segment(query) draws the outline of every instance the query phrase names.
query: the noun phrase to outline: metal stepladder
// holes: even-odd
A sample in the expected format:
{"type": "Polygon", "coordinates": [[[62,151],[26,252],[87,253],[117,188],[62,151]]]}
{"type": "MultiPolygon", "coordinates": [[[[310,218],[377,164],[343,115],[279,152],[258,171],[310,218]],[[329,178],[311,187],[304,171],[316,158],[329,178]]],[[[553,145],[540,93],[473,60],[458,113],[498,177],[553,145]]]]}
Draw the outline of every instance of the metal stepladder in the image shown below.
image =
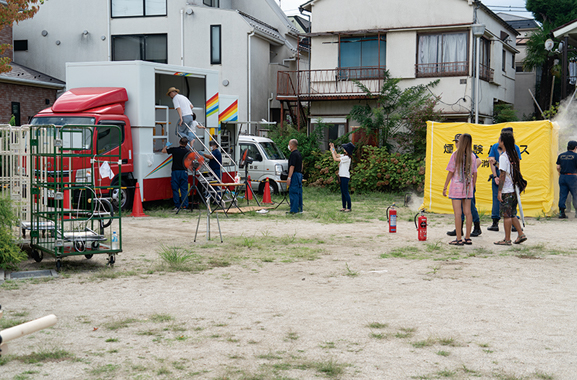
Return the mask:
{"type": "MultiPolygon", "coordinates": [[[[217,209],[211,210],[210,206],[211,202],[218,204],[220,208],[224,210],[225,216],[229,217],[226,210],[233,206],[229,203],[236,202],[235,198],[227,187],[219,186],[214,185],[223,182],[221,179],[225,177],[233,178],[229,171],[222,163],[217,161],[221,172],[221,178],[219,178],[211,168],[205,159],[195,173],[194,181],[198,181],[200,188],[196,188],[199,192],[201,191],[206,195],[203,199],[211,214],[217,209]]],[[[216,139],[213,139],[217,145],[217,147],[225,157],[229,159],[232,164],[232,168],[238,173],[238,168],[236,162],[227,152],[222,150],[222,148],[216,139]]],[[[191,126],[184,123],[190,132],[195,136],[195,140],[199,142],[206,151],[211,151],[199,137],[191,126]]],[[[193,144],[190,141],[187,145],[191,151],[197,154],[203,155],[195,149],[193,144]]],[[[186,137],[181,134],[177,131],[178,137],[186,137]]],[[[190,190],[192,191],[195,187],[194,185],[190,190]]],[[[202,198],[204,194],[199,194],[202,198]]],[[[234,206],[239,207],[236,204],[234,206]]]]}

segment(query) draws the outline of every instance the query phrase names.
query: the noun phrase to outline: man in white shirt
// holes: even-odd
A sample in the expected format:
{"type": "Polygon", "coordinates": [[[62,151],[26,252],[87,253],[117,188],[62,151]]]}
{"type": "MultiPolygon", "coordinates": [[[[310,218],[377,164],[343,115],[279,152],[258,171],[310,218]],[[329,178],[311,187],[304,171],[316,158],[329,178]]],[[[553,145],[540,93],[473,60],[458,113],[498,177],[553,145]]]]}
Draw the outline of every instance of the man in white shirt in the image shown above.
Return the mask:
{"type": "Polygon", "coordinates": [[[177,111],[179,115],[179,121],[175,132],[178,136],[183,137],[187,137],[188,141],[193,141],[195,137],[191,129],[193,125],[193,106],[187,97],[179,94],[180,90],[174,87],[170,87],[167,92],[167,96],[170,96],[172,99],[174,107],[177,111]]]}

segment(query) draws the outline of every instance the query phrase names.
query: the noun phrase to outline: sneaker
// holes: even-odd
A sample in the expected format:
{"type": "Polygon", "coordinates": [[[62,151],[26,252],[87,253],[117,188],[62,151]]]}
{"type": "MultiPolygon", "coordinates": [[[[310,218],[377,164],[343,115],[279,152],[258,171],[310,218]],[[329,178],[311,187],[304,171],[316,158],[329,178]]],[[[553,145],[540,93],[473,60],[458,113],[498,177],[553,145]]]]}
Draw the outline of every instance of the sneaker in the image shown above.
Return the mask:
{"type": "Polygon", "coordinates": [[[568,218],[564,210],[562,210],[559,214],[559,219],[566,219],[568,218]]]}
{"type": "Polygon", "coordinates": [[[175,212],[179,211],[179,207],[174,207],[171,211],[175,212]]]}

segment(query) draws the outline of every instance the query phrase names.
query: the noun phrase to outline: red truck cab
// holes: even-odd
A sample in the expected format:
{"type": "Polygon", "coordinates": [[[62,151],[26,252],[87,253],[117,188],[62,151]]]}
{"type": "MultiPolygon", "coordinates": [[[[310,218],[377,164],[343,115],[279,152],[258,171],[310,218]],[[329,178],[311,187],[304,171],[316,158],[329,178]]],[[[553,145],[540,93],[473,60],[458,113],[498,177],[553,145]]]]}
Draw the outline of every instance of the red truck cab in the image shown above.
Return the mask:
{"type": "MultiPolygon", "coordinates": [[[[72,89],[66,92],[56,100],[53,106],[38,113],[31,121],[31,125],[54,125],[58,126],[71,125],[95,125],[92,142],[96,148],[97,154],[105,154],[118,155],[118,150],[121,149],[122,173],[119,177],[118,163],[111,161],[110,166],[114,174],[114,178],[101,178],[98,173],[98,167],[91,165],[85,168],[75,169],[83,166],[79,163],[72,163],[75,170],[72,175],[78,177],[87,177],[94,176],[94,183],[99,186],[105,186],[121,183],[122,189],[119,195],[115,189],[111,194],[102,194],[105,196],[109,196],[116,207],[128,208],[132,207],[133,188],[135,181],[133,174],[134,167],[133,156],[133,145],[130,120],[125,114],[125,104],[129,99],[125,88],[115,87],[86,87],[72,89]],[[121,134],[121,145],[118,147],[118,129],[109,126],[118,126],[121,134]]],[[[65,161],[63,171],[68,170],[68,165],[65,161]]]]}

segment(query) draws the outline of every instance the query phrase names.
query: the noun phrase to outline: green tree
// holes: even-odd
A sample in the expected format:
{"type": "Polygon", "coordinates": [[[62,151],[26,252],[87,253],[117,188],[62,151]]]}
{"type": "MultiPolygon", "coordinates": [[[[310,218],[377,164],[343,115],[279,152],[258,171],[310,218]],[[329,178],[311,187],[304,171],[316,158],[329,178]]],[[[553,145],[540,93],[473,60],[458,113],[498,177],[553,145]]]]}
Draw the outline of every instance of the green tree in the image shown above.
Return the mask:
{"type": "MultiPolygon", "coordinates": [[[[0,31],[5,27],[10,26],[15,22],[17,23],[24,20],[31,18],[36,14],[39,8],[39,4],[43,4],[44,0],[6,0],[7,4],[5,5],[0,4],[0,31]]],[[[11,66],[8,64],[12,61],[7,57],[0,57],[0,73],[11,71],[11,66]]],[[[12,46],[8,44],[0,44],[0,55],[4,54],[5,51],[12,48],[12,46]]]]}
{"type": "Polygon", "coordinates": [[[404,90],[399,87],[400,78],[391,78],[389,71],[385,70],[384,74],[383,85],[378,93],[373,93],[364,85],[358,81],[355,83],[370,97],[376,99],[376,105],[372,106],[369,101],[364,105],[357,105],[353,107],[348,117],[357,121],[360,123],[360,127],[366,131],[368,138],[377,136],[380,146],[386,147],[390,152],[396,140],[407,126],[407,121],[412,114],[421,110],[434,98],[431,94],[428,89],[439,83],[439,81],[432,82],[426,85],[421,85],[410,87],[404,90]]]}
{"type": "Polygon", "coordinates": [[[544,44],[547,39],[551,37],[551,31],[556,28],[577,18],[577,0],[526,0],[526,9],[532,13],[536,20],[541,23],[540,29],[531,35],[527,43],[527,55],[523,63],[525,69],[532,69],[538,67],[542,68],[540,86],[538,90],[538,102],[543,110],[547,109],[550,103],[552,82],[555,78],[553,72],[555,59],[560,58],[559,54],[553,51],[549,52],[544,48],[544,44]]]}
{"type": "Polygon", "coordinates": [[[493,114],[493,122],[496,124],[500,123],[518,121],[518,119],[512,105],[505,103],[499,103],[494,105],[493,114]]]}
{"type": "Polygon", "coordinates": [[[0,269],[15,269],[18,263],[26,259],[27,255],[20,250],[19,248],[14,242],[12,231],[12,227],[16,222],[10,199],[5,197],[0,196],[0,269]]]}

